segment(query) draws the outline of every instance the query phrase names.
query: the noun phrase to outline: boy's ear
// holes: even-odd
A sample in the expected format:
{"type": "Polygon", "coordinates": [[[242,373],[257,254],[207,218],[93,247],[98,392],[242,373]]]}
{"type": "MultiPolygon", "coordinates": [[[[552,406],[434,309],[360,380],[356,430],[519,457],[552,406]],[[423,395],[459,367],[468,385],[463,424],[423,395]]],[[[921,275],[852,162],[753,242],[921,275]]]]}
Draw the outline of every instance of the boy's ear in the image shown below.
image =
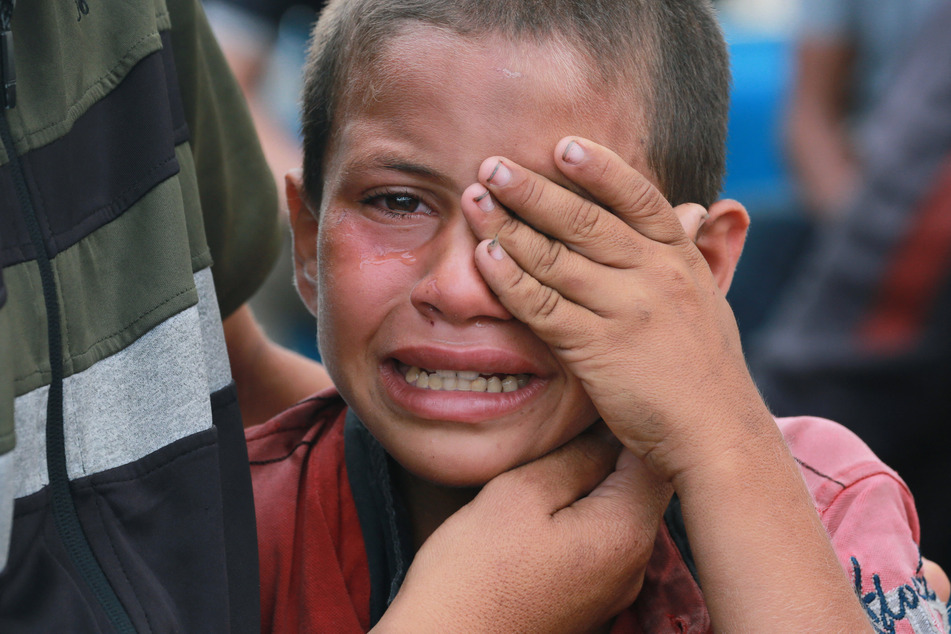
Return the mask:
{"type": "Polygon", "coordinates": [[[316,251],[317,234],[319,225],[317,213],[312,211],[303,188],[303,169],[297,168],[289,171],[285,176],[285,186],[292,240],[296,287],[300,296],[311,313],[316,315],[317,304],[316,281],[317,266],[316,251]]]}
{"type": "Polygon", "coordinates": [[[696,245],[708,263],[721,290],[726,294],[729,288],[744,245],[750,220],[747,212],[743,205],[733,199],[726,199],[715,202],[708,210],[709,215],[697,234],[696,245]]]}

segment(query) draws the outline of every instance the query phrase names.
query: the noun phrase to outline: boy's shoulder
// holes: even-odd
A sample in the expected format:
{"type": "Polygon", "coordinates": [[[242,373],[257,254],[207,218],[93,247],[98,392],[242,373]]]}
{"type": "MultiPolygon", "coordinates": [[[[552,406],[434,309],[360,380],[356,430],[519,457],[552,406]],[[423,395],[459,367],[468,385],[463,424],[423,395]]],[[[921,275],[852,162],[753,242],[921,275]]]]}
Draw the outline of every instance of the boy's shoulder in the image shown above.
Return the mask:
{"type": "Polygon", "coordinates": [[[776,422],[800,468],[820,512],[834,502],[843,491],[869,478],[881,477],[893,482],[896,488],[910,495],[906,486],[895,471],[882,462],[856,434],[840,424],[824,418],[805,416],[780,418],[776,422]]]}
{"type": "Polygon", "coordinates": [[[249,459],[252,467],[276,463],[286,460],[300,448],[312,447],[320,438],[332,432],[334,427],[341,427],[347,406],[335,388],[331,387],[313,395],[282,412],[262,425],[251,427],[245,430],[249,459]]]}
{"type": "Polygon", "coordinates": [[[302,501],[298,494],[305,491],[309,504],[319,507],[328,501],[339,500],[342,490],[349,489],[346,474],[344,453],[344,424],[347,409],[345,403],[334,388],[330,388],[302,401],[263,424],[246,430],[247,448],[258,519],[259,532],[269,533],[272,529],[282,532],[289,529],[286,520],[300,511],[295,506],[302,501]]]}
{"type": "Polygon", "coordinates": [[[800,469],[841,565],[848,574],[872,624],[881,632],[948,632],[948,609],[928,586],[922,574],[919,524],[912,494],[896,472],[879,460],[860,438],[838,423],[816,417],[796,417],[776,420],[800,469]]]}
{"type": "Polygon", "coordinates": [[[269,631],[363,632],[369,628],[369,575],[361,526],[351,490],[346,466],[344,435],[347,406],[335,389],[331,388],[304,400],[262,425],[246,430],[257,523],[261,588],[262,629],[269,631]]]}

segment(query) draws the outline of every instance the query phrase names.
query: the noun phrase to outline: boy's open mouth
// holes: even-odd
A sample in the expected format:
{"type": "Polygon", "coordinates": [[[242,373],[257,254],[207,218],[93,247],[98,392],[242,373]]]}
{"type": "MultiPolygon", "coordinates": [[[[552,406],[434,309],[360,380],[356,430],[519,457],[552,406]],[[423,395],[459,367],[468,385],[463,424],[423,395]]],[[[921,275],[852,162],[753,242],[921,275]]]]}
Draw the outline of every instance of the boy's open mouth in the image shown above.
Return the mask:
{"type": "Polygon", "coordinates": [[[489,373],[481,373],[473,371],[439,370],[424,369],[414,366],[398,363],[399,371],[408,383],[418,388],[442,391],[460,391],[493,393],[512,392],[527,385],[532,375],[528,374],[519,374],[513,375],[489,373]]]}

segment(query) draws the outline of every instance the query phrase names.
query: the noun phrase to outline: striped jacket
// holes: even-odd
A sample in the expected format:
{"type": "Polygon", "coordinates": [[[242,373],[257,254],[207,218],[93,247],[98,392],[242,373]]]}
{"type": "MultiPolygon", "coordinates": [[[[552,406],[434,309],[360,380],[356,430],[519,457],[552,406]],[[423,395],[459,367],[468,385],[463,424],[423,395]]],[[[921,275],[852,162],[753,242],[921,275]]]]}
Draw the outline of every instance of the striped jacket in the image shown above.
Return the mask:
{"type": "Polygon", "coordinates": [[[0,0],[2,96],[8,107],[0,113],[0,611],[0,631],[168,631],[201,632],[257,631],[259,624],[253,507],[243,434],[220,319],[241,305],[262,281],[278,251],[278,228],[274,187],[240,93],[214,41],[197,0],[74,1],[70,0],[0,0]]]}

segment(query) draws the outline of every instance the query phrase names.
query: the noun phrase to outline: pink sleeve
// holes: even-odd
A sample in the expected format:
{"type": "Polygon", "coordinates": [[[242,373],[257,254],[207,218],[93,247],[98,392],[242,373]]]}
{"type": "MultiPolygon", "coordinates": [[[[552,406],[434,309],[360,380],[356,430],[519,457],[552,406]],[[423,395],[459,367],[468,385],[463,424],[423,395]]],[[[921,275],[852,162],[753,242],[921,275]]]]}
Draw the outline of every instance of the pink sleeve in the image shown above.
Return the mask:
{"type": "Polygon", "coordinates": [[[842,566],[849,576],[872,624],[879,633],[949,633],[951,629],[948,618],[949,606],[940,601],[926,583],[921,573],[920,537],[918,519],[911,493],[896,473],[878,459],[870,449],[852,432],[834,422],[814,417],[776,419],[797,461],[842,566]]]}
{"type": "Polygon", "coordinates": [[[921,561],[917,540],[917,519],[911,495],[902,482],[889,473],[878,472],[845,486],[821,515],[841,564],[848,573],[874,627],[880,632],[910,633],[949,632],[948,607],[939,600],[920,575],[921,561]]]}

